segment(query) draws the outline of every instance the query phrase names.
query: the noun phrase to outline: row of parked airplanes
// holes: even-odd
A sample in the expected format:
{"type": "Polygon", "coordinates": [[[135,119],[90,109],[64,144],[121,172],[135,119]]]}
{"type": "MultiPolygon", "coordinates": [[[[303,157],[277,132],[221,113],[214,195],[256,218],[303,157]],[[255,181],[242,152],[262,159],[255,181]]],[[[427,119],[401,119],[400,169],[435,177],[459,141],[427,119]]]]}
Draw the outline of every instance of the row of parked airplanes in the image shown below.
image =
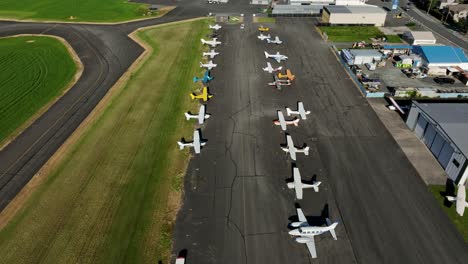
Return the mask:
{"type": "MultiPolygon", "coordinates": [[[[316,259],[317,255],[314,237],[328,232],[332,235],[333,239],[337,240],[335,229],[339,222],[333,223],[326,217],[326,226],[316,226],[309,224],[301,208],[296,208],[297,216],[299,221],[290,223],[290,229],[289,234],[295,237],[294,240],[299,243],[305,243],[312,257],[316,259]]],[[[305,120],[311,112],[305,110],[303,102],[298,102],[297,110],[293,110],[287,107],[285,110],[287,116],[297,115],[293,119],[287,120],[281,110],[276,111],[278,119],[273,121],[274,124],[280,126],[282,131],[286,131],[289,124],[298,127],[300,120],[305,120]]],[[[293,181],[286,184],[289,189],[294,189],[296,198],[301,201],[303,197],[303,189],[311,188],[317,193],[319,190],[320,181],[316,181],[311,184],[303,183],[299,168],[294,166],[293,169],[293,181]]],[[[280,90],[282,85],[291,85],[295,77],[288,68],[285,75],[281,73],[282,67],[273,68],[269,62],[267,62],[267,67],[262,70],[273,74],[274,81],[268,85],[274,85],[280,90]],[[273,73],[279,72],[277,75],[273,73]]],[[[291,135],[286,134],[286,145],[281,149],[289,154],[292,160],[296,162],[296,153],[302,153],[308,157],[310,148],[305,143],[302,148],[295,146],[291,135]]],[[[268,43],[273,43],[279,45],[283,43],[277,35],[273,41],[270,35],[261,34],[270,30],[262,26],[257,29],[261,32],[257,38],[268,43]]],[[[276,54],[270,54],[265,51],[264,54],[267,59],[270,58],[279,63],[289,58],[277,52],[276,54]]]]}

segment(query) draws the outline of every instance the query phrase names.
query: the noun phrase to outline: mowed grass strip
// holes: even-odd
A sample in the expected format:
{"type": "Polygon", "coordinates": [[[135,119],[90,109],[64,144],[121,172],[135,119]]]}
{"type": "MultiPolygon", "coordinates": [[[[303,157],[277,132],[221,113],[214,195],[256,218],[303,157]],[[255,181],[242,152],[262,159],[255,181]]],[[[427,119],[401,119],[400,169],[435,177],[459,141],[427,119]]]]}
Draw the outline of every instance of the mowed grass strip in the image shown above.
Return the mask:
{"type": "Polygon", "coordinates": [[[59,165],[26,201],[23,207],[4,229],[0,231],[0,263],[156,263],[161,260],[166,264],[171,244],[170,235],[177,205],[176,197],[180,195],[181,183],[188,161],[189,152],[178,150],[176,141],[183,137],[191,138],[195,122],[185,120],[183,113],[188,110],[196,110],[198,103],[192,101],[188,95],[197,86],[192,83],[192,76],[202,74],[198,64],[201,57],[202,46],[199,39],[208,33],[208,20],[199,20],[145,30],[139,33],[139,37],[155,49],[151,56],[129,80],[128,84],[115,95],[103,113],[88,129],[75,146],[71,147],[59,165]]]}
{"type": "Polygon", "coordinates": [[[26,36],[20,37],[0,38],[0,145],[9,135],[20,127],[40,109],[63,92],[75,75],[77,67],[66,47],[57,39],[50,37],[44,37],[26,36]]]}
{"type": "MultiPolygon", "coordinates": [[[[464,238],[467,243],[468,241],[468,218],[466,215],[468,210],[465,210],[464,216],[461,216],[456,213],[456,204],[452,203],[450,207],[445,206],[446,201],[445,197],[441,194],[445,192],[445,186],[439,185],[433,185],[428,187],[432,193],[437,200],[437,201],[460,232],[464,238]]],[[[455,190],[455,195],[456,197],[457,190],[455,190]]]]}
{"type": "Polygon", "coordinates": [[[148,4],[131,3],[125,0],[34,0],[0,0],[0,17],[4,18],[26,20],[42,20],[65,21],[74,22],[78,21],[101,22],[114,22],[142,18],[148,15],[148,4]]]}
{"type": "Polygon", "coordinates": [[[401,39],[396,35],[385,36],[377,27],[373,26],[320,26],[319,29],[321,32],[325,32],[327,35],[329,40],[333,42],[351,42],[368,41],[372,38],[376,38],[387,37],[388,42],[401,42],[401,39]]]}

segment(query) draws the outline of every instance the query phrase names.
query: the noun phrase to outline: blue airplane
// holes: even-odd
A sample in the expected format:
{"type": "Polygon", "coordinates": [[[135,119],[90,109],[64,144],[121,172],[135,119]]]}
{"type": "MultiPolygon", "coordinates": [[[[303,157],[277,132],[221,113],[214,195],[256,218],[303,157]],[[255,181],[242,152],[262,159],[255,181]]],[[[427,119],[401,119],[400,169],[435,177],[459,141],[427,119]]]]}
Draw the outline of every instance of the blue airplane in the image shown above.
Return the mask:
{"type": "Polygon", "coordinates": [[[193,79],[194,83],[196,83],[198,81],[202,81],[203,83],[207,83],[213,79],[214,78],[210,76],[210,71],[207,70],[202,78],[199,78],[195,76],[193,79]]]}

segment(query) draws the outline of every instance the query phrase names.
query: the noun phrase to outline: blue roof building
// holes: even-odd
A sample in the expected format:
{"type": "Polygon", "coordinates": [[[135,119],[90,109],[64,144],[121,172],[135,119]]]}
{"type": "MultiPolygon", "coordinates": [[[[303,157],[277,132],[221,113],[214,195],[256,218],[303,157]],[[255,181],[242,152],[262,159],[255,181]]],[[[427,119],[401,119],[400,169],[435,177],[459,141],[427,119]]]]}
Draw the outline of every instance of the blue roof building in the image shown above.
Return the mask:
{"type": "Polygon", "coordinates": [[[413,52],[419,54],[423,59],[425,66],[430,67],[459,67],[468,70],[468,59],[461,48],[450,46],[435,46],[429,45],[427,46],[413,46],[413,52]]]}

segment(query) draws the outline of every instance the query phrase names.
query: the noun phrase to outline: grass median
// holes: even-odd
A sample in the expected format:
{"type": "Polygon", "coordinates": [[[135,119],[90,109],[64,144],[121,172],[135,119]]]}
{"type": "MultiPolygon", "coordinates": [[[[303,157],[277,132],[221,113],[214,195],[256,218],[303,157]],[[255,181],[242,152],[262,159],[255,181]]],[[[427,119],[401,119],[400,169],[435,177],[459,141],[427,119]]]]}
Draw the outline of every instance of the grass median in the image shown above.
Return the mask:
{"type": "Polygon", "coordinates": [[[77,66],[72,58],[65,45],[58,40],[52,37],[23,36],[19,37],[0,38],[0,142],[0,146],[12,136],[19,133],[22,126],[29,120],[41,109],[54,99],[61,95],[70,83],[77,70],[77,66]]]}
{"type": "Polygon", "coordinates": [[[401,39],[396,35],[389,35],[387,36],[380,31],[377,27],[373,26],[320,26],[319,30],[326,33],[329,41],[336,42],[351,42],[368,41],[372,38],[377,38],[386,37],[388,43],[401,43],[401,39]]]}
{"type": "Polygon", "coordinates": [[[27,199],[23,206],[0,232],[0,253],[3,263],[149,263],[166,262],[170,251],[172,226],[178,206],[183,178],[189,157],[187,151],[179,151],[175,142],[183,136],[191,136],[195,124],[185,120],[183,113],[188,110],[195,110],[198,104],[191,101],[188,95],[194,85],[191,78],[201,72],[198,64],[202,49],[199,39],[208,33],[208,20],[198,20],[149,29],[139,32],[138,37],[153,48],[153,52],[140,68],[131,76],[127,84],[113,95],[107,107],[87,129],[75,145],[69,147],[58,166],[53,170],[27,199]]]}

